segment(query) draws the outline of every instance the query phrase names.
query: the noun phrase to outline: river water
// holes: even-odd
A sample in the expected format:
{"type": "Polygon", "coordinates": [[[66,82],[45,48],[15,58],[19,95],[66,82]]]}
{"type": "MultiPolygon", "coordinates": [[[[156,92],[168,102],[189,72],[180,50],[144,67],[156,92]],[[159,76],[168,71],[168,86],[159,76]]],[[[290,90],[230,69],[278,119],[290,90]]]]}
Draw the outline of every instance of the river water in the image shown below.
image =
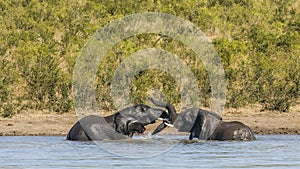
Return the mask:
{"type": "Polygon", "coordinates": [[[185,135],[158,135],[154,137],[136,136],[132,140],[118,141],[86,142],[65,141],[65,137],[55,136],[4,136],[0,137],[0,169],[33,168],[39,169],[46,168],[57,168],[61,169],[68,168],[84,169],[97,168],[196,168],[296,168],[300,169],[300,135],[257,135],[257,141],[240,142],[224,141],[190,142],[186,140],[189,137],[185,135]]]}

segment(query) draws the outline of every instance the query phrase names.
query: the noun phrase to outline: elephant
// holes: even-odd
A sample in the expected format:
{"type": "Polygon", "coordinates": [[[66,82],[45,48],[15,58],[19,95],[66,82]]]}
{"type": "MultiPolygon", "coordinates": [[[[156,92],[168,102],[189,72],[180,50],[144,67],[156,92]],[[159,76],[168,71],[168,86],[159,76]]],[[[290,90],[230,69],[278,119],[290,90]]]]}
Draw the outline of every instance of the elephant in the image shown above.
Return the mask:
{"type": "Polygon", "coordinates": [[[176,112],[175,108],[171,104],[160,102],[151,98],[150,97],[150,101],[155,105],[161,107],[166,108],[170,116],[170,120],[171,124],[167,122],[161,124],[154,130],[153,134],[157,133],[167,126],[173,126],[177,128],[181,132],[190,132],[189,140],[197,139],[202,140],[218,140],[223,141],[228,140],[245,141],[256,140],[256,139],[252,130],[250,127],[238,121],[232,121],[230,122],[222,121],[222,117],[218,114],[214,112],[201,109],[202,108],[190,108],[178,114],[176,112]]]}
{"type": "Polygon", "coordinates": [[[168,113],[162,109],[149,107],[148,105],[140,104],[125,108],[114,114],[107,116],[90,115],[83,118],[76,122],[70,130],[66,138],[67,140],[80,141],[87,141],[116,140],[127,139],[132,137],[136,133],[143,133],[146,125],[153,123],[157,120],[163,120],[163,123],[170,122],[168,113]]]}

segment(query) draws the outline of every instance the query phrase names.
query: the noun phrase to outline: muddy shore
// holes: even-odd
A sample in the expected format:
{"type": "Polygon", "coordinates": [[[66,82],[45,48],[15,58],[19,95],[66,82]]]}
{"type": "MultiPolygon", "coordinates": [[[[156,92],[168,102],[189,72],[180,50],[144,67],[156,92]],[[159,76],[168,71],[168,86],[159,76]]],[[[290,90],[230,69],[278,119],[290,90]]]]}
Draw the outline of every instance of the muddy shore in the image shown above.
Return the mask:
{"type": "MultiPolygon", "coordinates": [[[[22,113],[16,115],[12,118],[0,118],[0,136],[65,136],[69,130],[72,126],[78,119],[75,112],[71,113],[59,114],[48,112],[28,112],[22,113]]],[[[293,107],[290,112],[262,111],[260,111],[259,107],[254,106],[240,109],[226,109],[222,115],[224,121],[240,121],[250,126],[256,134],[300,134],[300,105],[293,107]]],[[[164,134],[180,134],[173,128],[167,128],[160,133],[164,134]]],[[[145,133],[153,130],[158,125],[157,123],[146,126],[147,129],[145,133]]]]}

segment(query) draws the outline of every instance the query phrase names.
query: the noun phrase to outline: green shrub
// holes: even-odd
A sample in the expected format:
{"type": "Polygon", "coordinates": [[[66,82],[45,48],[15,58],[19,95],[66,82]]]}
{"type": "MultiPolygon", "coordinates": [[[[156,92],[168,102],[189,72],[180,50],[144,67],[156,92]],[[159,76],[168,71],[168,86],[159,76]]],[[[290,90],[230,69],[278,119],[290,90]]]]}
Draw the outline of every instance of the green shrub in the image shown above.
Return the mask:
{"type": "Polygon", "coordinates": [[[13,66],[9,60],[10,59],[4,58],[6,57],[1,57],[0,60],[0,115],[3,117],[11,117],[18,112],[19,102],[13,98],[13,92],[11,88],[15,86],[13,86],[13,81],[15,76],[13,68],[13,66]]]}
{"type": "Polygon", "coordinates": [[[71,101],[70,97],[71,91],[71,81],[69,77],[66,77],[59,67],[58,61],[54,58],[48,55],[39,54],[32,66],[28,63],[28,67],[25,68],[25,74],[23,75],[26,81],[27,85],[27,93],[25,98],[32,101],[32,108],[40,110],[41,109],[48,109],[53,110],[57,112],[68,112],[71,108],[71,101]]]}
{"type": "MultiPolygon", "coordinates": [[[[133,1],[124,2],[111,0],[89,1],[63,1],[17,0],[17,1],[0,1],[0,24],[1,28],[0,43],[0,112],[2,116],[11,116],[21,110],[28,108],[40,110],[45,109],[62,113],[72,110],[71,84],[74,65],[82,47],[95,31],[112,20],[130,14],[149,11],[169,13],[188,20],[200,28],[212,41],[224,65],[227,82],[227,107],[238,107],[253,103],[259,103],[266,109],[288,111],[290,106],[297,103],[300,95],[300,77],[299,73],[300,39],[299,31],[300,27],[299,3],[295,0],[277,1],[270,0],[260,1],[241,0],[183,1],[176,0],[156,1],[149,0],[141,2],[133,1]]],[[[195,54],[182,43],[165,36],[143,34],[128,38],[116,45],[104,58],[99,68],[96,79],[97,83],[96,90],[99,108],[106,110],[114,110],[113,100],[110,95],[110,85],[114,72],[121,62],[129,55],[139,50],[152,47],[161,48],[177,55],[186,63],[197,79],[200,93],[200,106],[209,106],[211,91],[208,76],[200,60],[196,59],[195,54]]],[[[166,100],[176,106],[180,105],[180,97],[179,88],[169,74],[158,70],[146,70],[135,76],[131,88],[131,99],[133,103],[147,102],[147,96],[151,90],[157,90],[165,93],[166,100]]]]}

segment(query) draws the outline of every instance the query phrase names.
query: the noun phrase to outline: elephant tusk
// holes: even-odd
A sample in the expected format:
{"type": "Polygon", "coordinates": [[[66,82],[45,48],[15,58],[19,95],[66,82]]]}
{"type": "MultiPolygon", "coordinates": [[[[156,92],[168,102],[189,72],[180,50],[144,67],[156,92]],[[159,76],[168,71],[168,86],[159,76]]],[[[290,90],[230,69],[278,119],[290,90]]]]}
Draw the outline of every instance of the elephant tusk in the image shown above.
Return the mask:
{"type": "Polygon", "coordinates": [[[170,127],[174,127],[174,125],[169,123],[167,123],[165,122],[164,124],[170,127]]]}
{"type": "Polygon", "coordinates": [[[162,121],[169,121],[169,119],[165,118],[157,118],[157,120],[162,121]]]}

